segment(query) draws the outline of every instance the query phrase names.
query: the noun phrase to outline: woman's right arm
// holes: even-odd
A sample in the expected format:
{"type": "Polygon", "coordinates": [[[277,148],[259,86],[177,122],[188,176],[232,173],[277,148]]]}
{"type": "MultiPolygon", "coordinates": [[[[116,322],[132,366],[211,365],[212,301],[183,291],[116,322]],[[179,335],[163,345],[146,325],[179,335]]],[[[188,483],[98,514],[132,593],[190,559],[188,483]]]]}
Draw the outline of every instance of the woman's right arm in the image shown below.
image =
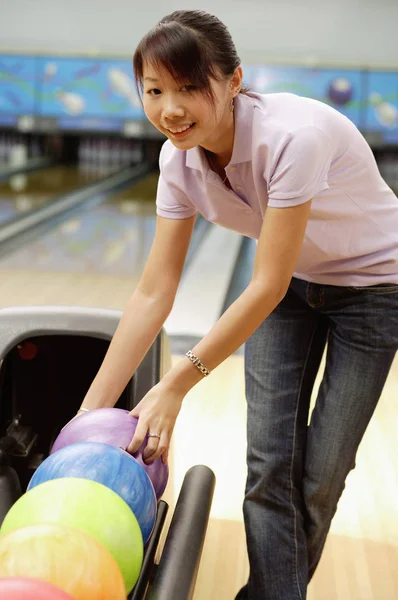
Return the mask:
{"type": "Polygon", "coordinates": [[[125,309],[101,366],[88,391],[81,406],[88,409],[114,406],[119,398],[125,387],[154,341],[171,311],[181,276],[195,221],[195,216],[184,219],[168,219],[158,216],[153,244],[141,278],[125,309]]]}

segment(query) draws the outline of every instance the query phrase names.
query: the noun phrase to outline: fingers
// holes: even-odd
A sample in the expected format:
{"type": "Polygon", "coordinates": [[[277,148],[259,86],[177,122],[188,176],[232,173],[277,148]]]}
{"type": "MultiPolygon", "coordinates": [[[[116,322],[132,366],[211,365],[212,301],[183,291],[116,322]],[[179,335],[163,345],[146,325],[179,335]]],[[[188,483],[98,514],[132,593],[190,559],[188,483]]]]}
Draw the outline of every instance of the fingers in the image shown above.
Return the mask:
{"type": "Polygon", "coordinates": [[[138,418],[139,418],[140,412],[139,408],[137,407],[140,405],[138,405],[132,410],[131,410],[129,414],[133,417],[138,418]]]}
{"type": "Polygon", "coordinates": [[[139,418],[134,435],[126,451],[132,454],[136,452],[139,448],[143,442],[148,431],[148,427],[143,418],[139,418]]]}
{"type": "Polygon", "coordinates": [[[161,437],[156,437],[148,436],[148,440],[143,452],[143,460],[146,462],[148,458],[152,456],[157,450],[158,449],[161,437]]]}
{"type": "Polygon", "coordinates": [[[159,415],[146,414],[147,411],[143,410],[143,400],[130,412],[131,416],[138,419],[136,429],[132,440],[127,448],[128,453],[133,454],[142,449],[141,447],[145,441],[144,449],[142,453],[142,458],[146,464],[150,464],[161,457],[164,464],[167,464],[169,451],[170,440],[174,429],[175,419],[159,419],[159,415]]]}
{"type": "MultiPolygon", "coordinates": [[[[143,459],[145,463],[149,464],[153,462],[162,455],[163,464],[167,464],[171,436],[171,432],[164,431],[160,433],[160,438],[158,437],[148,436],[148,440],[143,453],[143,459]]],[[[140,447],[144,441],[147,433],[148,433],[148,427],[142,418],[138,420],[138,423],[133,437],[126,451],[133,455],[140,447]]],[[[150,433],[159,433],[154,431],[150,433]]]]}
{"type": "Polygon", "coordinates": [[[150,437],[147,445],[144,450],[143,457],[144,461],[149,464],[153,462],[158,458],[168,451],[170,443],[170,434],[166,431],[161,431],[160,438],[150,437]]]}

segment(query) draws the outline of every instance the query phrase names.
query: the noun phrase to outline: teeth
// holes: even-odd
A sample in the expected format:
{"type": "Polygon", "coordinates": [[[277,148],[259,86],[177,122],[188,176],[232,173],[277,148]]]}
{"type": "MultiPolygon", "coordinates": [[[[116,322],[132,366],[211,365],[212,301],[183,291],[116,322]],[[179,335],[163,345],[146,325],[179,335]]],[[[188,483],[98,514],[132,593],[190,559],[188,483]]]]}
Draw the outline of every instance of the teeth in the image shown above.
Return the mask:
{"type": "Polygon", "coordinates": [[[179,133],[185,131],[191,127],[191,125],[186,125],[186,126],[178,128],[179,129],[168,129],[173,133],[179,133]]]}

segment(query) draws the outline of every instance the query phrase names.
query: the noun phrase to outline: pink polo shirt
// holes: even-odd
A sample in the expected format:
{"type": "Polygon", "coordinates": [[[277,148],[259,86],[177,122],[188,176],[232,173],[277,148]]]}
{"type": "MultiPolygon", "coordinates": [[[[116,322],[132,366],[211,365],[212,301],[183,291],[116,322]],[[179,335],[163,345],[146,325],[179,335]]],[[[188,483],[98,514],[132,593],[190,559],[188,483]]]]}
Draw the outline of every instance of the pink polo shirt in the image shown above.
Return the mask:
{"type": "Polygon", "coordinates": [[[184,152],[175,148],[169,140],[163,145],[160,157],[160,173],[156,203],[158,215],[174,219],[188,218],[198,212],[210,221],[255,239],[259,237],[267,206],[281,208],[299,205],[312,199],[312,206],[304,240],[294,274],[298,278],[323,284],[347,286],[363,286],[381,283],[398,283],[398,199],[382,178],[369,145],[351,121],[334,109],[321,102],[287,93],[251,94],[236,97],[235,112],[235,134],[232,158],[226,170],[232,190],[226,187],[219,176],[210,169],[203,151],[199,146],[184,152]]]}

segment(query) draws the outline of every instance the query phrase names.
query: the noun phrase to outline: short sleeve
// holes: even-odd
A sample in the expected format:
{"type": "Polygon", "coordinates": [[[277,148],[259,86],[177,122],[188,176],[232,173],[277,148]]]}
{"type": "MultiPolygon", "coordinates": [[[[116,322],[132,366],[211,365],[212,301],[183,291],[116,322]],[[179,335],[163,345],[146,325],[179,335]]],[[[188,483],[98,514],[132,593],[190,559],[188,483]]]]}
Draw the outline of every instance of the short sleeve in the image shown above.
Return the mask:
{"type": "Polygon", "coordinates": [[[156,201],[156,211],[159,216],[172,219],[183,219],[188,218],[196,214],[197,210],[179,184],[184,180],[182,171],[183,167],[181,163],[175,155],[167,151],[166,142],[162,148],[159,159],[160,174],[158,182],[156,201]]]}
{"type": "Polygon", "coordinates": [[[305,203],[321,192],[329,188],[327,179],[332,157],[331,143],[325,133],[313,125],[299,129],[290,135],[273,166],[268,187],[268,206],[278,208],[295,206],[305,203]]]}

